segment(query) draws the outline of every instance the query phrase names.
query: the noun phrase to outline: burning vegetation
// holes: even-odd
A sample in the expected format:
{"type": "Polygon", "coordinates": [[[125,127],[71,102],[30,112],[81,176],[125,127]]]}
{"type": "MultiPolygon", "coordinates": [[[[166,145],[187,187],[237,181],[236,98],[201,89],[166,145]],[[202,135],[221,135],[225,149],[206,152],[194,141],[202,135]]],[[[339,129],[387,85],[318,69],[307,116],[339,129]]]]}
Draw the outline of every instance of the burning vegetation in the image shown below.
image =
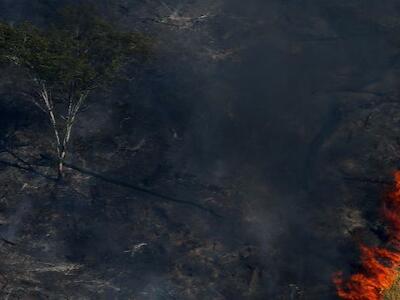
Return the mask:
{"type": "Polygon", "coordinates": [[[341,273],[336,274],[334,278],[338,296],[342,299],[349,300],[377,300],[384,299],[385,292],[392,288],[398,277],[398,270],[400,266],[400,170],[394,173],[394,188],[385,196],[382,208],[382,215],[387,225],[388,242],[386,247],[371,247],[364,245],[360,245],[361,259],[361,264],[360,271],[346,280],[341,273]]]}

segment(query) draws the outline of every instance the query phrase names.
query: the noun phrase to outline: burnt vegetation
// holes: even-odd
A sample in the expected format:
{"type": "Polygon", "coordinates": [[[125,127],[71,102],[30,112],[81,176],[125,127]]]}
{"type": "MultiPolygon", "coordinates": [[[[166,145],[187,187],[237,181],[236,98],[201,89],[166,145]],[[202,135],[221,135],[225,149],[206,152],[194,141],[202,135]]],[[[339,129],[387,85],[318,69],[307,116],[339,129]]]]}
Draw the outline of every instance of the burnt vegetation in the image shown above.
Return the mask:
{"type": "MultiPolygon", "coordinates": [[[[30,22],[0,22],[1,89],[0,168],[2,187],[0,202],[0,247],[3,259],[0,265],[0,297],[11,299],[25,298],[76,299],[134,299],[173,298],[183,295],[205,298],[218,297],[221,292],[213,287],[214,280],[208,281],[208,273],[215,272],[215,277],[228,276],[234,279],[225,288],[225,293],[234,295],[229,285],[243,277],[259,276],[260,269],[248,266],[247,260],[254,250],[250,246],[242,245],[238,250],[222,244],[218,238],[209,238],[209,231],[216,237],[227,229],[221,225],[222,216],[221,211],[222,203],[228,207],[229,189],[202,182],[194,175],[174,170],[167,162],[166,156],[172,154],[180,138],[173,122],[165,119],[132,96],[131,88],[148,84],[139,77],[153,72],[153,48],[156,41],[146,33],[126,29],[111,22],[93,7],[84,5],[63,8],[45,25],[36,25],[30,22]],[[222,272],[222,264],[232,264],[231,271],[222,272]],[[238,263],[242,265],[240,271],[233,266],[238,263]],[[195,278],[196,284],[192,286],[191,279],[195,278]],[[178,190],[170,188],[177,183],[178,190]],[[208,259],[216,254],[212,262],[208,259]]],[[[248,294],[248,283],[244,281],[239,289],[248,294]]]]}
{"type": "MultiPolygon", "coordinates": [[[[380,216],[380,196],[393,185],[392,172],[398,167],[400,141],[399,70],[400,9],[396,1],[351,0],[295,1],[267,0],[145,0],[79,0],[0,0],[0,220],[0,299],[28,299],[243,300],[323,300],[338,299],[332,277],[339,270],[347,278],[361,269],[358,242],[371,246],[386,247],[389,239],[387,225],[380,216]]],[[[387,299],[397,299],[398,288],[387,293],[387,299]]]]}

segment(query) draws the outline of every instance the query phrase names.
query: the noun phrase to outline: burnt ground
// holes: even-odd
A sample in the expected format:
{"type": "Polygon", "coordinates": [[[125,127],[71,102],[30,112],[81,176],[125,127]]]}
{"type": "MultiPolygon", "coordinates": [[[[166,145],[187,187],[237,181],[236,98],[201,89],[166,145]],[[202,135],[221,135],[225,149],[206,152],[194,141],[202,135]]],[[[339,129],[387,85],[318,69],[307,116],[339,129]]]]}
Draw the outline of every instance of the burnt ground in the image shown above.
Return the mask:
{"type": "MultiPolygon", "coordinates": [[[[130,79],[122,79],[109,88],[93,94],[75,129],[69,157],[69,167],[64,183],[53,182],[51,132],[46,119],[17,92],[24,83],[10,70],[3,70],[0,81],[0,253],[0,299],[282,299],[336,299],[331,279],[333,273],[341,269],[346,273],[356,270],[358,259],[357,243],[384,244],[386,235],[378,213],[381,195],[391,184],[391,172],[398,168],[400,117],[398,68],[399,58],[400,8],[395,1],[249,1],[200,1],[96,1],[100,11],[120,26],[139,29],[154,37],[157,42],[154,57],[144,65],[129,70],[130,79]]],[[[2,19],[16,22],[28,19],[45,27],[53,17],[55,9],[69,1],[3,1],[0,5],[2,19]]]]}

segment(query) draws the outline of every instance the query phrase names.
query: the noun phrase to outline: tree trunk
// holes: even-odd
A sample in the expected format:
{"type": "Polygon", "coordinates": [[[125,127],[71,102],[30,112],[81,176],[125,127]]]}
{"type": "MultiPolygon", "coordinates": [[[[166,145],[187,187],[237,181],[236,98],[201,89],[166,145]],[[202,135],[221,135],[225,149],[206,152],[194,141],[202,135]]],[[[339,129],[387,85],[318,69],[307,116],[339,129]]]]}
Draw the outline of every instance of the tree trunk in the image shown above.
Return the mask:
{"type": "Polygon", "coordinates": [[[57,180],[61,180],[63,177],[63,169],[64,165],[63,161],[59,160],[58,165],[58,167],[57,180]]]}
{"type": "Polygon", "coordinates": [[[82,93],[76,103],[74,103],[74,99],[71,96],[69,99],[68,108],[66,114],[66,123],[64,126],[63,130],[60,130],[60,120],[56,118],[55,108],[51,94],[47,90],[46,86],[43,84],[39,93],[45,105],[45,109],[42,110],[47,111],[53,130],[55,136],[57,151],[57,179],[60,180],[64,177],[64,164],[68,146],[70,140],[72,128],[74,124],[77,115],[84,101],[86,100],[88,93],[82,93]]]}
{"type": "Polygon", "coordinates": [[[58,181],[59,180],[62,180],[64,176],[64,164],[66,153],[66,151],[64,150],[59,150],[60,154],[58,158],[57,176],[58,181]]]}

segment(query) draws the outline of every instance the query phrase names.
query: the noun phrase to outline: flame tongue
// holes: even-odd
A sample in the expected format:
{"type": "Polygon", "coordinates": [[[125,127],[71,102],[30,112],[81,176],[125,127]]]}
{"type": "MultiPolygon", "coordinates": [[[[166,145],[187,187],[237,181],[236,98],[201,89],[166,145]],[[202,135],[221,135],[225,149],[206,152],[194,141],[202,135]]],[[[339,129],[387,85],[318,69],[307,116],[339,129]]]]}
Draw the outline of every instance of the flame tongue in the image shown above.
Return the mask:
{"type": "Polygon", "coordinates": [[[348,280],[344,280],[341,273],[334,275],[334,282],[336,286],[338,295],[341,299],[350,300],[382,300],[384,291],[392,287],[396,280],[398,275],[398,270],[400,266],[400,170],[394,174],[395,184],[392,192],[385,197],[383,207],[383,216],[388,228],[388,236],[391,249],[376,247],[368,247],[364,245],[360,245],[361,259],[361,265],[360,272],[351,276],[348,280]]]}

